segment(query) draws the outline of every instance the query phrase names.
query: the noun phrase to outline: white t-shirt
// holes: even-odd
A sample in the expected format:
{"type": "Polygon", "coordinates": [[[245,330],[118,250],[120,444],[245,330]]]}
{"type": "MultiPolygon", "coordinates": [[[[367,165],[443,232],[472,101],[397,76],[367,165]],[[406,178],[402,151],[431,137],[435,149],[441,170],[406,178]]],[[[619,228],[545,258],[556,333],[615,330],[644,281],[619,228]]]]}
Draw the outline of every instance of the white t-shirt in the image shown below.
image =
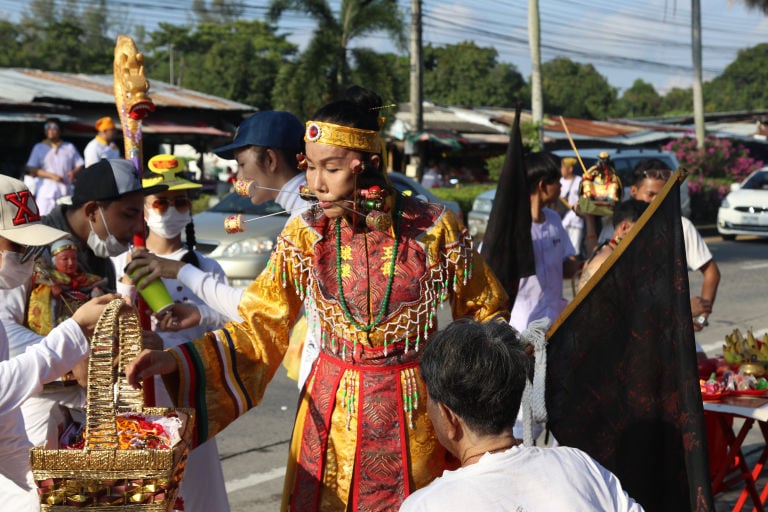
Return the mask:
{"type": "MultiPolygon", "coordinates": [[[[570,180],[560,177],[561,189],[560,197],[564,199],[572,206],[578,204],[579,198],[579,188],[582,178],[574,175],[570,180]]],[[[584,220],[580,217],[572,210],[569,210],[562,219],[562,222],[565,227],[570,227],[583,228],[584,224],[584,220]]]]}
{"type": "MultiPolygon", "coordinates": [[[[693,271],[698,270],[705,264],[712,259],[712,255],[706,244],[698,231],[690,220],[685,217],[681,217],[682,228],[684,240],[684,244],[687,263],[688,268],[693,271]]],[[[610,224],[604,226],[600,234],[600,242],[608,240],[613,236],[613,226],[610,224]]]]}
{"type": "Polygon", "coordinates": [[[74,320],[68,319],[60,324],[38,343],[27,346],[25,351],[17,356],[9,359],[9,345],[5,330],[0,322],[0,388],[3,394],[0,402],[0,495],[3,499],[1,509],[22,512],[37,512],[40,508],[29,462],[29,450],[32,446],[26,434],[20,406],[29,397],[40,393],[44,384],[60,377],[67,372],[88,353],[90,347],[80,328],[74,320]]]}
{"type": "Polygon", "coordinates": [[[500,453],[487,453],[475,464],[452,471],[446,471],[428,486],[417,491],[406,499],[400,508],[400,512],[450,512],[483,511],[506,512],[545,512],[558,511],[581,512],[640,512],[644,509],[625,493],[617,477],[581,450],[568,447],[545,448],[516,446],[500,453]]]}
{"type": "Polygon", "coordinates": [[[510,324],[522,333],[531,321],[548,317],[553,323],[568,303],[563,297],[563,261],[574,255],[575,251],[557,213],[544,207],[545,222],[541,223],[533,222],[531,228],[536,274],[520,280],[518,292],[510,316],[510,324]]]}

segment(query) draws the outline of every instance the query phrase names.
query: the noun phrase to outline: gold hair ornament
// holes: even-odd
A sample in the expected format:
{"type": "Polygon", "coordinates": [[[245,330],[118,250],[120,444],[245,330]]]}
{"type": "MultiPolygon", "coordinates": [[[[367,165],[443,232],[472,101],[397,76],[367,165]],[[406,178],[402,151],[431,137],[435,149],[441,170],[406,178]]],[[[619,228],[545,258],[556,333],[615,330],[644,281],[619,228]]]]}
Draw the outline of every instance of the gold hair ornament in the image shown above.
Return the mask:
{"type": "Polygon", "coordinates": [[[317,121],[307,121],[304,142],[312,142],[366,152],[375,153],[380,153],[382,149],[381,139],[378,131],[360,129],[317,121]]]}

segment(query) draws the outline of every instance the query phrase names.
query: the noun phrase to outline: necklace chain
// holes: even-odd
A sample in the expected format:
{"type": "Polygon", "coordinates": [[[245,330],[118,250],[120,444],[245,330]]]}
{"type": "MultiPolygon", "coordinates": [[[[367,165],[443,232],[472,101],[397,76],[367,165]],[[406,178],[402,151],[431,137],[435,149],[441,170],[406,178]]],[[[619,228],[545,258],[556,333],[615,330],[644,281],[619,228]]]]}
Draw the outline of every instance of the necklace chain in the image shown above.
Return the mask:
{"type": "Polygon", "coordinates": [[[362,325],[355,320],[349,308],[343,291],[343,287],[341,265],[341,221],[340,217],[336,219],[335,229],[336,233],[336,253],[337,273],[338,293],[341,306],[347,320],[357,329],[366,332],[370,332],[375,326],[379,324],[388,308],[394,279],[396,262],[399,248],[399,230],[401,218],[396,198],[395,213],[397,220],[394,232],[394,241],[393,252],[389,268],[389,273],[386,291],[383,300],[381,308],[375,318],[366,325],[362,325]]]}
{"type": "Polygon", "coordinates": [[[460,462],[463,467],[466,463],[468,461],[481,456],[487,453],[492,454],[499,453],[497,452],[505,451],[511,448],[518,443],[515,443],[507,445],[501,447],[489,450],[485,450],[482,452],[469,456],[465,458],[460,462]]]}

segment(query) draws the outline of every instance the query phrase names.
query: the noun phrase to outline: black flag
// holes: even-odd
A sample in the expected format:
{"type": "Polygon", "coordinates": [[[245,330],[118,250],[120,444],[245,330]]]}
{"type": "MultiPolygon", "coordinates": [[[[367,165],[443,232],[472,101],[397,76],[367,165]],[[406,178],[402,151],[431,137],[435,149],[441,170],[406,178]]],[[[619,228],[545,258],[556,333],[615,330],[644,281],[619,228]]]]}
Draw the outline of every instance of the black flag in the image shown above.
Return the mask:
{"type": "Polygon", "coordinates": [[[679,199],[680,172],[677,172],[608,259],[569,305],[548,332],[546,402],[551,432],[561,444],[582,449],[619,477],[625,490],[649,512],[714,511],[708,467],[705,426],[699,385],[679,199]]]}
{"type": "Polygon", "coordinates": [[[514,121],[504,162],[481,248],[481,254],[510,297],[510,307],[514,302],[517,294],[519,279],[536,273],[531,235],[531,225],[530,200],[527,182],[520,125],[520,104],[516,108],[514,121]]]}

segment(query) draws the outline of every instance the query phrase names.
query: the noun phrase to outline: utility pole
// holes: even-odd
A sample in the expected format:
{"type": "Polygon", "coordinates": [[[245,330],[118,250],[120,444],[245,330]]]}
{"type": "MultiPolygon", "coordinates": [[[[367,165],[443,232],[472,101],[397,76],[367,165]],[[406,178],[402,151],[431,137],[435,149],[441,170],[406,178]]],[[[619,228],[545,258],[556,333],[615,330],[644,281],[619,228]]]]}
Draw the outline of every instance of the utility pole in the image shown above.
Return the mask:
{"type": "Polygon", "coordinates": [[[174,64],[173,47],[174,47],[173,43],[169,43],[169,82],[172,86],[174,83],[174,64]]]}
{"type": "Polygon", "coordinates": [[[543,100],[541,74],[540,27],[540,21],[538,0],[529,0],[528,5],[528,21],[529,47],[531,59],[531,101],[532,119],[537,129],[537,133],[539,148],[543,149],[544,145],[543,136],[543,100]]]}
{"type": "Polygon", "coordinates": [[[700,0],[692,0],[692,50],[694,77],[693,84],[693,96],[694,118],[697,146],[700,149],[704,147],[704,141],[706,136],[705,127],[703,101],[702,64],[701,14],[700,0]]]}
{"type": "MultiPolygon", "coordinates": [[[[411,0],[411,14],[410,65],[410,95],[411,117],[411,131],[419,135],[423,130],[423,96],[422,73],[423,68],[422,61],[422,33],[421,10],[421,0],[411,0]]],[[[422,174],[424,150],[423,145],[416,142],[415,146],[418,150],[418,156],[416,159],[416,177],[420,179],[422,174]]]]}

